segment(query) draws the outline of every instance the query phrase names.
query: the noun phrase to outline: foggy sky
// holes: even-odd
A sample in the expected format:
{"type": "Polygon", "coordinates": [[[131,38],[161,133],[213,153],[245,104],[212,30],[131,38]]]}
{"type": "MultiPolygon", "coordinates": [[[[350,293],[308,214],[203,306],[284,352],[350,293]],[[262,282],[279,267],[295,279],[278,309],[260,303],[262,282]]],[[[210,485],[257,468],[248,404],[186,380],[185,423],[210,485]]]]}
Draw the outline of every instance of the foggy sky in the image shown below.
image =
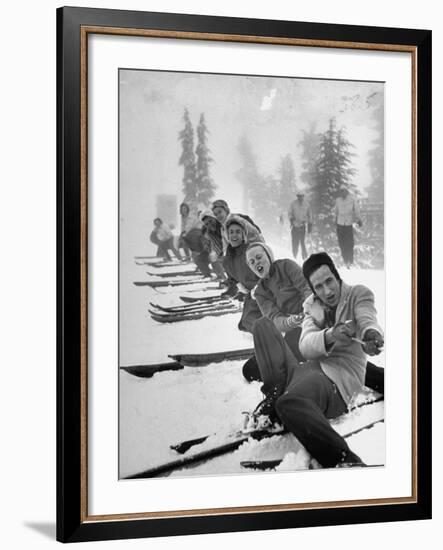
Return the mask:
{"type": "Polygon", "coordinates": [[[234,211],[242,211],[242,194],[240,184],[234,175],[242,165],[237,149],[240,136],[247,135],[256,157],[259,171],[262,175],[276,175],[281,158],[290,153],[294,161],[297,181],[301,169],[299,144],[302,132],[314,124],[318,132],[326,131],[330,117],[335,117],[338,129],[344,125],[349,141],[355,145],[354,167],[358,170],[353,182],[362,190],[371,183],[366,157],[378,135],[372,115],[374,110],[383,100],[383,84],[377,83],[265,77],[184,73],[176,72],[120,70],[120,219],[124,240],[136,254],[147,240],[155,214],[155,196],[160,193],[176,194],[178,205],[183,197],[181,190],[183,167],[178,165],[181,149],[178,135],[183,126],[183,111],[187,107],[195,131],[201,113],[204,113],[209,133],[208,144],[214,161],[211,165],[211,175],[218,187],[215,198],[225,198],[234,211]]]}

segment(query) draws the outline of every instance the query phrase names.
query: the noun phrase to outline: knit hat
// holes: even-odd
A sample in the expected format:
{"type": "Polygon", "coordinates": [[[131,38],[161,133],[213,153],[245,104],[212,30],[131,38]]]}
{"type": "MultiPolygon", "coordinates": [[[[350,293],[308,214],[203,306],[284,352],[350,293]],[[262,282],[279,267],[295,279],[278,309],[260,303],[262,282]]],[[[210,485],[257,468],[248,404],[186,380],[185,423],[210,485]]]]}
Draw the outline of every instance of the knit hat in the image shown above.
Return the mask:
{"type": "Polygon", "coordinates": [[[274,255],[271,248],[266,244],[262,242],[258,241],[254,241],[256,242],[251,242],[248,246],[246,250],[246,255],[249,250],[256,247],[261,247],[265,253],[268,257],[271,264],[274,262],[274,255]]]}
{"type": "Polygon", "coordinates": [[[234,224],[238,225],[242,228],[243,236],[243,241],[247,243],[247,232],[246,228],[245,221],[242,217],[232,214],[227,218],[226,225],[226,232],[228,235],[229,229],[229,227],[234,224]]]}
{"type": "Polygon", "coordinates": [[[341,280],[340,276],[332,259],[328,254],[323,252],[313,254],[306,259],[303,264],[302,268],[303,274],[308,283],[312,287],[310,280],[310,276],[318,269],[323,265],[327,265],[338,281],[342,281],[341,280]]]}
{"type": "Polygon", "coordinates": [[[205,217],[206,218],[209,217],[209,218],[216,219],[211,209],[204,209],[200,214],[200,219],[203,223],[205,217]]]}
{"type": "Polygon", "coordinates": [[[217,200],[215,200],[212,205],[212,211],[217,207],[223,208],[229,215],[230,211],[230,210],[226,201],[221,199],[217,200]]]}

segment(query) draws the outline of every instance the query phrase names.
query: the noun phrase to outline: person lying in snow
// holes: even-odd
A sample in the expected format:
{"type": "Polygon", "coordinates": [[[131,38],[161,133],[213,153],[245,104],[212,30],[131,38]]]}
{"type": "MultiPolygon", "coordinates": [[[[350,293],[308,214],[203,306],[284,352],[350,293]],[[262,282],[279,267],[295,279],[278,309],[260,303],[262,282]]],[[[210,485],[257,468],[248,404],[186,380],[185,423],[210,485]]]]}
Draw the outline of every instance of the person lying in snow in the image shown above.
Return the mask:
{"type": "Polygon", "coordinates": [[[328,420],[346,412],[353,396],[359,393],[365,383],[366,355],[378,355],[384,344],[383,333],[377,322],[373,293],[363,285],[350,286],[343,282],[331,258],[325,253],[318,253],[310,256],[303,264],[303,273],[313,292],[304,302],[304,317],[299,345],[301,353],[308,360],[303,365],[297,360],[274,323],[267,316],[254,324],[254,347],[261,377],[263,381],[262,391],[266,396],[255,412],[256,416],[265,415],[279,419],[287,429],[293,433],[311,455],[324,467],[333,467],[343,465],[363,465],[362,461],[348,446],[345,440],[330,425],[328,420]]]}
{"type": "Polygon", "coordinates": [[[257,283],[260,278],[250,270],[246,262],[245,252],[248,245],[246,225],[245,221],[242,217],[232,214],[227,222],[227,231],[229,243],[223,262],[223,266],[228,276],[228,289],[225,294],[238,297],[244,302],[242,316],[238,326],[241,331],[252,332],[255,321],[263,316],[256,302],[252,297],[250,293],[257,283]]]}

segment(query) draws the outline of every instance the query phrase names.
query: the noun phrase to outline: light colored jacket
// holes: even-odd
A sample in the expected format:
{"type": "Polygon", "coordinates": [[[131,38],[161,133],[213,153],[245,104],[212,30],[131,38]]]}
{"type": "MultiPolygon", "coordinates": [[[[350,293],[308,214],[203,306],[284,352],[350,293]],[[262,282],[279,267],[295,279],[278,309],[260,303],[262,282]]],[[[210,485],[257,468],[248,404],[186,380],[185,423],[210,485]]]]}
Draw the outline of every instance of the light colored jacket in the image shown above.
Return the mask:
{"type": "Polygon", "coordinates": [[[302,227],[303,225],[312,223],[312,214],[311,209],[308,202],[304,200],[301,204],[298,199],[291,202],[288,212],[288,216],[290,223],[292,227],[302,227]]]}
{"type": "Polygon", "coordinates": [[[361,222],[361,216],[358,202],[351,194],[347,194],[346,198],[338,197],[335,204],[335,219],[337,224],[344,226],[349,226],[356,222],[361,222]]]}
{"type": "Polygon", "coordinates": [[[163,223],[160,227],[155,229],[156,234],[159,240],[163,242],[164,242],[174,237],[171,230],[166,223],[163,223]]]}
{"type": "MultiPolygon", "coordinates": [[[[348,346],[335,344],[327,351],[325,345],[325,332],[329,327],[326,321],[326,306],[312,293],[304,302],[304,310],[305,316],[302,326],[302,331],[299,344],[300,351],[306,359],[318,359],[324,372],[337,386],[346,404],[349,405],[354,395],[361,390],[365,380],[367,357],[360,344],[354,341],[348,346]]],[[[357,339],[363,339],[367,330],[375,328],[382,336],[383,332],[377,322],[373,293],[366,286],[360,285],[350,286],[342,282],[340,299],[335,313],[335,324],[342,323],[348,320],[353,320],[356,324],[356,335],[357,339]]]]}

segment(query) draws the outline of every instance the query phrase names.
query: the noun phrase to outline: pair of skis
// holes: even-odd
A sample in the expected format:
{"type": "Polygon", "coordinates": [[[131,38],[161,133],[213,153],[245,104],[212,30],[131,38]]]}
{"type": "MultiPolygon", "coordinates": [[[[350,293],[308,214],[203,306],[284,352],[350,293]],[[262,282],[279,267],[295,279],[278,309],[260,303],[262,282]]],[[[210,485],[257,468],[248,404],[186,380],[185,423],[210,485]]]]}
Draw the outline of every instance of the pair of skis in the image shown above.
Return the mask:
{"type": "Polygon", "coordinates": [[[184,368],[184,366],[193,367],[202,367],[213,363],[217,363],[229,360],[242,360],[249,359],[254,353],[254,348],[245,348],[243,349],[232,350],[217,352],[194,354],[185,354],[169,355],[171,362],[146,365],[139,365],[125,366],[119,367],[123,370],[134,376],[146,378],[150,378],[157,372],[172,370],[179,370],[184,368]]]}
{"type": "MultiPolygon", "coordinates": [[[[212,435],[207,435],[183,441],[175,445],[171,445],[171,449],[184,456],[149,468],[138,473],[128,476],[127,479],[149,478],[166,475],[183,468],[191,467],[215,457],[234,451],[251,439],[260,440],[276,436],[284,435],[287,431],[281,426],[273,425],[253,429],[243,428],[227,435],[222,441],[197,452],[185,454],[191,449],[208,441],[212,435]]],[[[332,427],[344,438],[348,438],[362,431],[370,428],[384,421],[384,406],[382,395],[371,392],[367,401],[358,405],[351,411],[331,421],[332,427]],[[372,406],[371,414],[361,415],[359,409],[372,406]]],[[[256,461],[240,461],[241,467],[264,470],[269,469],[274,469],[281,464],[283,458],[273,459],[274,460],[256,461]]]]}
{"type": "Polygon", "coordinates": [[[169,307],[165,307],[150,303],[151,309],[148,310],[152,318],[158,322],[168,323],[200,319],[209,316],[219,316],[234,313],[241,311],[241,304],[235,302],[229,299],[219,300],[208,303],[202,303],[188,304],[183,306],[169,307]]]}

